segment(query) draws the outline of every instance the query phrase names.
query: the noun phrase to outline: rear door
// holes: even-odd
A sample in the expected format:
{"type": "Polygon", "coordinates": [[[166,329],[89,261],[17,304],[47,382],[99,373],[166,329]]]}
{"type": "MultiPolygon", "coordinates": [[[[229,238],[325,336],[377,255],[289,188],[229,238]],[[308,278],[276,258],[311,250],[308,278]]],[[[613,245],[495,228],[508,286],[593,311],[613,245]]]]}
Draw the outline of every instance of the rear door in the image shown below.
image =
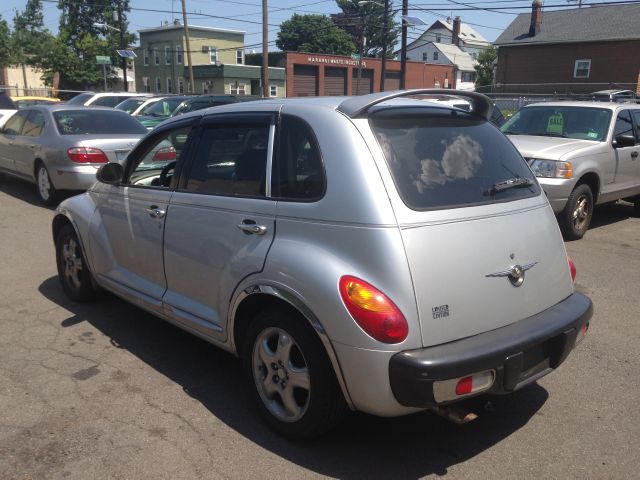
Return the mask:
{"type": "Polygon", "coordinates": [[[15,160],[19,153],[21,141],[22,130],[26,119],[28,115],[28,110],[21,110],[14,114],[7,121],[0,136],[0,167],[15,172],[16,170],[15,160]]]}
{"type": "Polygon", "coordinates": [[[23,127],[21,136],[16,138],[16,151],[14,159],[16,171],[26,176],[34,175],[34,164],[35,158],[40,152],[42,137],[45,121],[44,113],[37,110],[30,110],[23,127]]]}
{"type": "Polygon", "coordinates": [[[373,117],[371,122],[392,177],[391,196],[402,236],[414,286],[424,346],[436,345],[495,329],[531,316],[566,298],[573,291],[565,251],[556,222],[535,178],[518,152],[492,124],[464,112],[453,112],[441,109],[396,109],[373,117]]]}
{"type": "Polygon", "coordinates": [[[222,114],[203,119],[198,132],[198,143],[190,164],[171,200],[165,228],[164,249],[164,260],[167,283],[167,291],[163,299],[166,309],[175,320],[185,323],[207,335],[223,337],[228,305],[232,293],[243,278],[262,269],[275,232],[275,201],[270,198],[269,168],[275,129],[275,115],[270,113],[249,113],[245,114],[222,114]]]}
{"type": "Polygon", "coordinates": [[[91,221],[90,240],[94,271],[102,283],[124,295],[160,310],[162,296],[167,288],[163,265],[163,241],[165,222],[174,186],[174,173],[182,168],[184,158],[188,153],[189,137],[194,119],[184,122],[176,122],[153,135],[131,153],[127,163],[125,179],[121,185],[113,186],[98,184],[96,191],[96,213],[91,221]]]}

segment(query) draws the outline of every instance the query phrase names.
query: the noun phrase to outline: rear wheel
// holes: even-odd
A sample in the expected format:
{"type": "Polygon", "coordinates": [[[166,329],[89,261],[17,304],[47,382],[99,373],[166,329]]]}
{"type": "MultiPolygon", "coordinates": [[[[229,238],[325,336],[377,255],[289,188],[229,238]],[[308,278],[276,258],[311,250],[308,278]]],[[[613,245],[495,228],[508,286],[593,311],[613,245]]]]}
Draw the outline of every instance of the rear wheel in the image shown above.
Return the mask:
{"type": "Polygon", "coordinates": [[[347,409],[330,361],[319,338],[303,318],[285,310],[269,309],[259,313],[249,327],[243,345],[242,353],[246,375],[255,401],[262,416],[273,429],[284,436],[295,439],[316,437],[332,428],[342,419],[347,409]]]}
{"type": "Polygon", "coordinates": [[[582,238],[588,229],[592,217],[594,204],[593,199],[593,194],[589,186],[585,184],[581,184],[576,187],[570,195],[564,210],[560,213],[560,222],[564,235],[567,240],[577,240],[582,238]]]}
{"type": "Polygon", "coordinates": [[[634,210],[634,215],[638,217],[640,217],[640,195],[633,198],[634,210]]]}
{"type": "Polygon", "coordinates": [[[66,294],[70,299],[79,302],[84,302],[92,300],[96,297],[97,290],[93,287],[91,275],[87,267],[78,238],[74,229],[71,225],[66,224],[59,231],[56,241],[56,259],[59,279],[66,294]]]}
{"type": "Polygon", "coordinates": [[[47,170],[43,163],[39,162],[36,168],[36,179],[38,188],[38,192],[43,203],[47,205],[54,205],[57,198],[57,192],[51,180],[47,170]]]}

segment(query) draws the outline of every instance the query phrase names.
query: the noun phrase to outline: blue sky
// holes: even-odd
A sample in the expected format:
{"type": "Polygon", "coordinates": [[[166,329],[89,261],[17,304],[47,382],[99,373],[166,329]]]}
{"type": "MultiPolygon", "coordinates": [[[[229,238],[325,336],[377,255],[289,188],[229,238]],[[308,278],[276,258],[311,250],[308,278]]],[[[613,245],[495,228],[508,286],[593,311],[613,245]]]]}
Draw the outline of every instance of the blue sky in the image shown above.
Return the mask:
{"type": "MultiPolygon", "coordinates": [[[[489,41],[493,41],[518,13],[529,13],[531,0],[496,0],[490,1],[470,0],[463,3],[445,0],[415,0],[409,2],[409,15],[420,17],[429,25],[439,18],[458,15],[489,41]],[[491,6],[495,8],[504,5],[521,8],[514,10],[484,11],[480,9],[491,6]]],[[[207,15],[227,18],[213,18],[200,15],[189,15],[189,24],[246,31],[245,44],[250,45],[261,43],[261,0],[186,0],[188,12],[197,12],[207,15]]],[[[278,29],[277,25],[291,17],[293,13],[304,14],[325,14],[336,13],[340,11],[334,0],[269,0],[270,41],[275,40],[278,29]]],[[[132,10],[129,14],[130,27],[132,31],[160,26],[163,21],[181,17],[181,0],[130,0],[130,7],[151,10],[162,10],[166,12],[132,10]]],[[[27,0],[1,0],[0,15],[11,24],[15,9],[23,10],[27,0]]],[[[44,1],[45,24],[52,31],[57,31],[59,12],[56,2],[44,1]]],[[[426,27],[411,27],[409,34],[409,41],[419,35],[426,27]]],[[[569,5],[563,0],[547,0],[546,5],[569,5]]],[[[393,8],[400,9],[401,0],[392,0],[393,8]]],[[[278,50],[273,45],[270,50],[278,50]]]]}

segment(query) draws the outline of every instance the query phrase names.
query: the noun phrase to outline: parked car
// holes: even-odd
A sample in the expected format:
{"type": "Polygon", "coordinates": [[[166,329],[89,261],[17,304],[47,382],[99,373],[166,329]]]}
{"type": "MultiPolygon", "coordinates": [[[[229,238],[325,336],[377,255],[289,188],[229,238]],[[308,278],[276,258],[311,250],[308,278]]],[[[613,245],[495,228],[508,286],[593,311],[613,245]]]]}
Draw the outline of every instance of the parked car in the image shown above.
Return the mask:
{"type": "Polygon", "coordinates": [[[80,94],[65,102],[68,105],[102,107],[115,107],[116,105],[129,98],[136,97],[148,97],[152,95],[148,93],[122,92],[108,92],[98,93],[86,92],[80,94]]]}
{"type": "Polygon", "coordinates": [[[338,423],[349,408],[381,416],[396,416],[445,405],[482,393],[507,393],[521,388],[557,368],[586,334],[592,311],[591,300],[574,290],[575,270],[567,256],[553,213],[531,170],[510,142],[488,120],[492,105],[482,94],[464,93],[474,104],[471,112],[402,97],[439,91],[422,90],[379,93],[351,98],[328,97],[266,100],[211,108],[178,116],[157,127],[131,152],[125,165],[110,163],[98,170],[98,182],[85,194],[65,200],[52,221],[59,277],[66,294],[74,301],[90,301],[96,284],[241,357],[253,399],[267,423],[282,434],[294,438],[318,435],[338,423]]]}
{"type": "MultiPolygon", "coordinates": [[[[469,111],[471,107],[471,103],[463,98],[450,95],[441,95],[428,100],[435,101],[438,103],[447,105],[464,110],[469,111]]],[[[506,120],[500,108],[493,102],[493,108],[491,114],[490,121],[499,128],[504,124],[506,120]]]]}
{"type": "Polygon", "coordinates": [[[581,239],[588,229],[591,221],[594,205],[628,199],[635,203],[636,214],[640,214],[640,114],[640,105],[617,103],[585,102],[548,102],[525,106],[503,125],[502,130],[511,140],[530,164],[545,192],[567,239],[581,239]]]}
{"type": "Polygon", "coordinates": [[[610,89],[608,90],[603,90],[594,92],[589,95],[593,100],[606,101],[617,102],[634,101],[638,100],[636,93],[631,90],[610,89]]]}
{"type": "Polygon", "coordinates": [[[37,105],[45,105],[59,103],[60,99],[53,97],[29,96],[17,96],[12,98],[18,109],[26,108],[27,107],[37,105]]]}
{"type": "Polygon", "coordinates": [[[100,164],[111,162],[122,162],[130,150],[147,131],[133,118],[124,112],[105,108],[81,108],[65,105],[31,107],[20,110],[9,119],[0,132],[0,171],[36,183],[41,200],[46,204],[54,204],[57,199],[57,192],[61,190],[83,190],[96,181],[95,175],[100,164]]]}
{"type": "Polygon", "coordinates": [[[5,92],[0,90],[0,128],[7,121],[9,117],[13,115],[17,111],[17,107],[11,98],[5,92]]]}
{"type": "Polygon", "coordinates": [[[141,96],[134,97],[128,98],[114,106],[115,109],[124,111],[127,113],[131,114],[147,101],[151,97],[141,96]]]}
{"type": "Polygon", "coordinates": [[[159,98],[158,100],[150,99],[146,102],[147,106],[143,108],[134,116],[149,130],[153,128],[171,116],[172,112],[184,101],[194,96],[190,95],[176,95],[174,96],[168,96],[159,98]]]}

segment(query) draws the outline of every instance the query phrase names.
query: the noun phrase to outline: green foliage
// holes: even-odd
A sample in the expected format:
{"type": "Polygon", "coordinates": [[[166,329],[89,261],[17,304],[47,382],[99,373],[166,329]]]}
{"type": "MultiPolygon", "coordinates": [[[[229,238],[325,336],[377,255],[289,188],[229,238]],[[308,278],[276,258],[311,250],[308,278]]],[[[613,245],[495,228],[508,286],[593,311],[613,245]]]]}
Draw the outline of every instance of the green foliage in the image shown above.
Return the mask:
{"type": "Polygon", "coordinates": [[[489,86],[493,85],[494,63],[497,57],[497,51],[494,47],[490,47],[479,54],[478,59],[478,63],[475,67],[476,74],[475,87],[477,88],[485,86],[489,86]]]}
{"type": "Polygon", "coordinates": [[[283,51],[297,51],[315,53],[343,55],[348,55],[356,51],[355,46],[347,33],[335,26],[329,18],[321,15],[302,15],[294,14],[290,19],[282,22],[275,44],[283,51]]]}
{"type": "MultiPolygon", "coordinates": [[[[343,12],[339,14],[332,15],[332,21],[340,28],[346,31],[350,36],[353,42],[359,49],[366,37],[366,46],[364,46],[364,55],[368,57],[381,57],[385,41],[384,28],[384,0],[378,0],[362,5],[358,5],[358,0],[336,0],[337,5],[343,12]]],[[[391,8],[389,8],[386,33],[387,58],[393,58],[394,45],[396,44],[400,30],[399,26],[396,22],[391,8]]]]}
{"type": "Polygon", "coordinates": [[[9,66],[12,62],[12,55],[10,31],[9,27],[6,21],[2,19],[0,14],[0,67],[9,66]]]}

